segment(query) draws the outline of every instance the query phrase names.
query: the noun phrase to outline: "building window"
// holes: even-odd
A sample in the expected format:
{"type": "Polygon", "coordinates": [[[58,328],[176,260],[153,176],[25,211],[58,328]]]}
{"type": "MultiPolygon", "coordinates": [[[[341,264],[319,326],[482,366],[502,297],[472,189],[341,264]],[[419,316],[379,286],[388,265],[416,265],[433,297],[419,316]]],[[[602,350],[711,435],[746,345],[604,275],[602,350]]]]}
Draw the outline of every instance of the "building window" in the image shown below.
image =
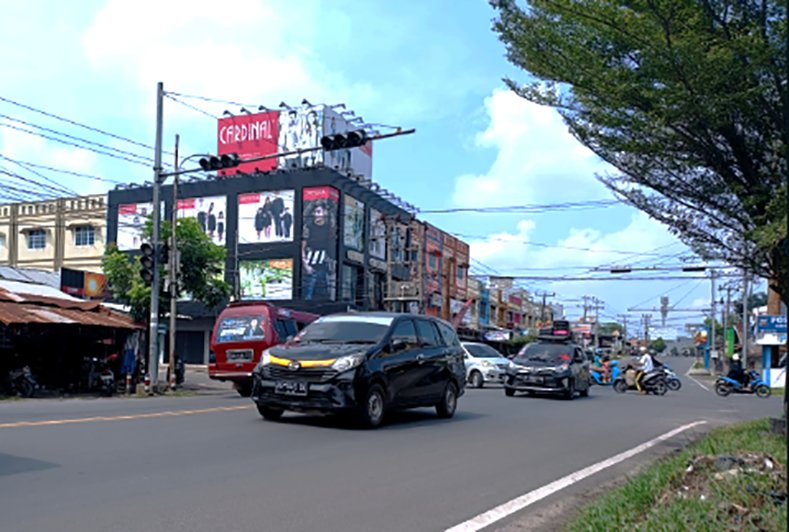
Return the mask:
{"type": "Polygon", "coordinates": [[[45,249],[46,245],[46,231],[38,229],[40,230],[33,230],[29,231],[27,237],[28,245],[28,249],[45,249]]]}
{"type": "Polygon", "coordinates": [[[84,226],[75,228],[75,245],[79,247],[84,246],[93,246],[95,243],[95,228],[92,226],[84,226]]]}
{"type": "Polygon", "coordinates": [[[465,271],[465,267],[463,266],[458,266],[457,269],[457,277],[456,275],[457,280],[462,280],[464,279],[465,271]]]}

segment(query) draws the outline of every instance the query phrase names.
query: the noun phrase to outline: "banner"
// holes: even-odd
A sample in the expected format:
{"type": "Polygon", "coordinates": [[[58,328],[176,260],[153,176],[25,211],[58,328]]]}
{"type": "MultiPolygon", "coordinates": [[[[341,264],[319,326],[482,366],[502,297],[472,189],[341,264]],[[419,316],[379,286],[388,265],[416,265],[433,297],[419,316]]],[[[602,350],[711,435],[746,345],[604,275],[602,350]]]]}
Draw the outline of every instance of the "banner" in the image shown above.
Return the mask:
{"type": "Polygon", "coordinates": [[[196,218],[203,230],[211,239],[216,244],[224,246],[226,242],[226,196],[214,196],[180,200],[178,202],[178,218],[196,218]]]}
{"type": "Polygon", "coordinates": [[[250,244],[276,242],[291,242],[293,238],[293,230],[294,190],[279,190],[245,194],[239,194],[238,199],[238,244],[250,244]]]}
{"type": "MultiPolygon", "coordinates": [[[[279,111],[269,111],[250,115],[244,114],[218,119],[217,153],[220,155],[232,153],[237,153],[241,159],[248,159],[277,153],[277,145],[279,133],[279,111]]],[[[239,173],[253,173],[257,171],[268,171],[277,168],[277,157],[271,159],[248,163],[244,163],[235,168],[218,171],[219,175],[233,175],[239,173]]]]}
{"type": "Polygon", "coordinates": [[[353,249],[360,252],[364,252],[364,232],[365,204],[350,196],[346,195],[344,199],[345,212],[344,213],[344,245],[349,248],[353,249]]]}
{"type": "Polygon", "coordinates": [[[337,284],[338,222],[339,200],[339,191],[333,187],[324,186],[303,188],[302,215],[302,232],[301,255],[302,260],[301,297],[306,300],[336,300],[337,284]]]}
{"type": "MultiPolygon", "coordinates": [[[[153,211],[153,202],[148,203],[130,204],[123,204],[118,206],[118,219],[116,241],[118,248],[123,251],[134,250],[138,250],[142,242],[142,231],[146,221],[153,211]]],[[[161,212],[164,213],[164,202],[161,202],[161,212]]]]}
{"type": "Polygon", "coordinates": [[[734,329],[730,328],[725,331],[725,340],[726,344],[725,351],[727,356],[733,356],[735,349],[735,333],[734,329]]]}
{"type": "Polygon", "coordinates": [[[387,230],[385,216],[380,212],[371,208],[370,215],[369,248],[369,254],[373,257],[386,261],[386,250],[387,246],[386,235],[387,230]]]}
{"type": "MultiPolygon", "coordinates": [[[[322,129],[323,111],[320,107],[304,107],[280,112],[279,120],[278,153],[282,153],[321,146],[319,141],[323,135],[322,129]]],[[[324,159],[323,151],[313,151],[302,155],[294,154],[289,156],[279,157],[279,168],[295,168],[315,166],[324,159]]]]}
{"type": "Polygon", "coordinates": [[[256,260],[244,260],[239,262],[239,269],[241,292],[242,299],[289,300],[293,298],[293,259],[256,260]]]}

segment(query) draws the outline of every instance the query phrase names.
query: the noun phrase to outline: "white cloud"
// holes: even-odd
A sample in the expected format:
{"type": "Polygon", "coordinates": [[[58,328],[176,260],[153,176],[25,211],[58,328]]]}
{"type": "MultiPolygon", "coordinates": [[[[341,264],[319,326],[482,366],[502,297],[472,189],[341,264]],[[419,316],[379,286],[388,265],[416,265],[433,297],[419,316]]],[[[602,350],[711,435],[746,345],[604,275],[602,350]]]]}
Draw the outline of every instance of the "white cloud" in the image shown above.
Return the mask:
{"type": "Polygon", "coordinates": [[[488,128],[476,136],[477,147],[498,149],[498,155],[488,172],[482,175],[464,175],[457,178],[453,201],[462,206],[503,205],[506,199],[508,204],[519,204],[609,197],[605,187],[594,178],[595,173],[605,170],[605,165],[590,151],[576,141],[568,131],[560,116],[552,109],[534,104],[509,91],[497,90],[485,102],[489,120],[488,128]]]}

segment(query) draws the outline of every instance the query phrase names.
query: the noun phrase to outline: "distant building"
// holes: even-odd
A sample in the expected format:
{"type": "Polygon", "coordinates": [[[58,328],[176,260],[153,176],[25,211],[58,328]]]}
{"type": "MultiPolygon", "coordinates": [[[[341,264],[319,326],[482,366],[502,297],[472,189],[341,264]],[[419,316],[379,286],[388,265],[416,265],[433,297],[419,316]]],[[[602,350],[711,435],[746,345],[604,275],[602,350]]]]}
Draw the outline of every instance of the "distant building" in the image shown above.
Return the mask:
{"type": "Polygon", "coordinates": [[[11,266],[50,271],[58,271],[63,267],[86,271],[101,272],[101,263],[105,248],[106,234],[107,203],[105,194],[88,196],[61,198],[41,201],[0,204],[0,265],[11,266]]]}

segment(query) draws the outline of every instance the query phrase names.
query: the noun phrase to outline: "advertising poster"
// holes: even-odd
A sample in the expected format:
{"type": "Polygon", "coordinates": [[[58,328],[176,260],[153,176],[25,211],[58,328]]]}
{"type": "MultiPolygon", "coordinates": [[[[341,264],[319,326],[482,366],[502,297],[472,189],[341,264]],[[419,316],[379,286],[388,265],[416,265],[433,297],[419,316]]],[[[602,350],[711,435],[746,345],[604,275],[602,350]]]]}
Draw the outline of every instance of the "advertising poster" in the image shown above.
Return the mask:
{"type": "Polygon", "coordinates": [[[293,298],[293,259],[272,259],[270,260],[244,260],[239,262],[239,269],[241,292],[242,299],[289,300],[293,298]]]}
{"type": "Polygon", "coordinates": [[[324,186],[303,188],[302,215],[303,222],[301,247],[302,269],[301,289],[302,298],[306,300],[336,300],[337,286],[338,223],[339,205],[339,191],[332,187],[324,186]]]}
{"type": "Polygon", "coordinates": [[[384,215],[375,209],[371,209],[370,220],[369,251],[370,255],[381,260],[386,260],[386,224],[384,215]]]}
{"type": "MultiPolygon", "coordinates": [[[[322,108],[305,106],[280,112],[279,120],[278,153],[283,153],[303,149],[318,147],[323,134],[322,130],[323,112],[322,108]]],[[[295,154],[279,158],[279,168],[293,168],[313,166],[324,160],[323,151],[314,151],[300,155],[295,154]]]]}
{"type": "MultiPolygon", "coordinates": [[[[269,111],[250,115],[244,114],[218,119],[217,155],[237,153],[241,159],[248,159],[277,153],[279,130],[279,111],[269,111]]],[[[218,171],[219,175],[233,175],[239,173],[254,173],[258,171],[267,171],[275,169],[277,165],[276,157],[271,159],[242,164],[235,168],[218,171]]]]}
{"type": "Polygon", "coordinates": [[[360,252],[364,252],[364,230],[365,204],[350,196],[346,195],[344,199],[345,212],[344,215],[344,245],[349,248],[353,249],[360,252]]]}
{"type": "Polygon", "coordinates": [[[227,225],[226,212],[227,214],[226,205],[227,201],[225,196],[217,196],[178,200],[178,218],[196,218],[203,230],[211,239],[216,244],[224,246],[226,242],[226,229],[227,225]]]}
{"type": "MultiPolygon", "coordinates": [[[[142,230],[146,221],[153,211],[153,202],[149,203],[129,204],[118,205],[118,228],[116,240],[119,249],[125,251],[138,249],[142,243],[142,230]]],[[[164,213],[164,201],[161,204],[161,212],[164,213]]]]}
{"type": "Polygon", "coordinates": [[[238,244],[249,244],[279,242],[289,242],[293,241],[294,203],[294,190],[279,190],[244,194],[240,194],[238,198],[238,244]]]}

